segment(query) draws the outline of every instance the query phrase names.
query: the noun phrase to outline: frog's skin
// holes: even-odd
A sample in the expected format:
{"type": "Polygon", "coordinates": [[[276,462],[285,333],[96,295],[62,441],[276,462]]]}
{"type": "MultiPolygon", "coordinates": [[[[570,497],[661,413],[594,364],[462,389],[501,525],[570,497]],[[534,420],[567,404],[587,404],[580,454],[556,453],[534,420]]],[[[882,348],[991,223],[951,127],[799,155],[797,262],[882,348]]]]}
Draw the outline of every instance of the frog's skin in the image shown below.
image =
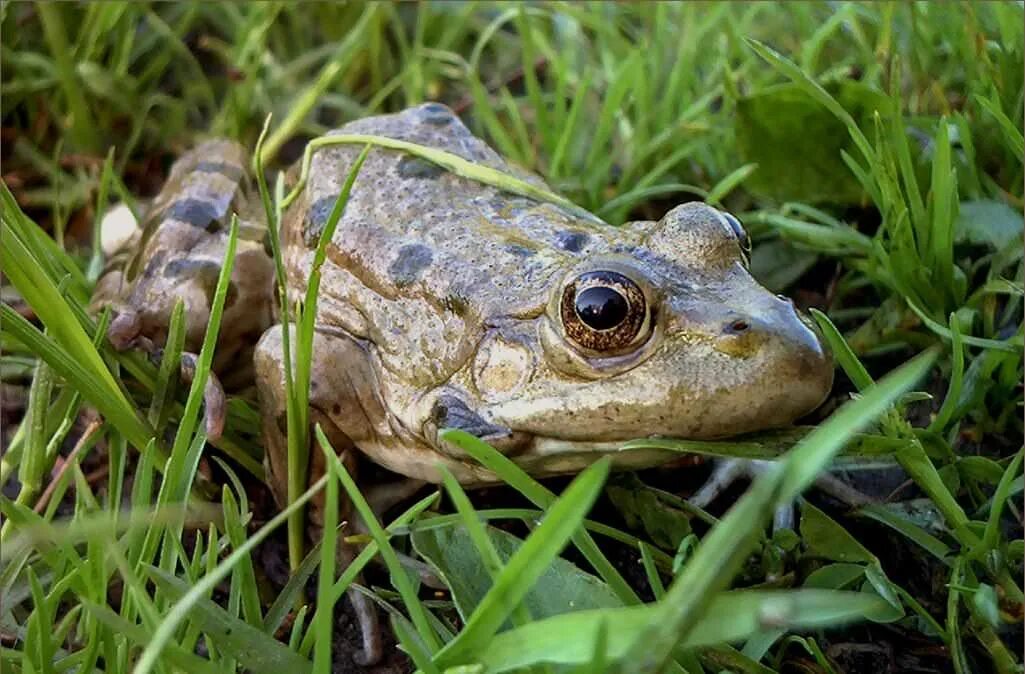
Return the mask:
{"type": "MultiPolygon", "coordinates": [[[[456,448],[437,439],[438,426],[458,426],[487,439],[534,475],[573,472],[616,448],[618,441],[654,435],[698,439],[717,438],[785,425],[815,408],[831,389],[833,365],[819,339],[789,301],[762,288],[747,272],[739,222],[710,206],[690,202],[671,211],[659,222],[633,222],[621,227],[596,226],[562,210],[461,177],[408,154],[376,148],[357,176],[347,208],[329,245],[318,298],[311,401],[319,420],[343,446],[353,445],[378,464],[407,476],[437,483],[444,463],[463,484],[486,482],[494,478],[456,448]],[[614,271],[634,284],[626,326],[601,332],[586,327],[573,310],[573,285],[583,274],[596,273],[600,279],[614,271]]],[[[317,238],[359,150],[358,144],[322,147],[314,156],[306,189],[286,216],[283,233],[288,285],[298,291],[306,286],[317,238]]],[[[437,148],[548,188],[540,179],[510,166],[441,104],[427,104],[398,114],[361,119],[333,133],[381,135],[437,148]]],[[[279,325],[265,334],[256,351],[256,368],[268,441],[268,463],[275,484],[284,485],[283,380],[279,325]]],[[[666,459],[663,453],[616,452],[619,465],[642,466],[666,459]]]]}
{"type": "MultiPolygon", "coordinates": [[[[616,451],[623,440],[652,435],[707,440],[786,425],[817,407],[831,389],[832,358],[792,302],[761,287],[746,270],[743,231],[734,217],[699,202],[680,205],[657,222],[635,222],[619,227],[596,225],[553,205],[522,197],[459,176],[407,153],[376,147],[370,153],[355,182],[345,213],[328,245],[318,299],[310,397],[310,423],[320,423],[338,451],[354,448],[377,464],[410,478],[439,482],[443,464],[465,485],[492,481],[495,477],[437,435],[440,427],[457,427],[484,438],[534,475],[574,472],[607,453],[626,468],[653,465],[673,455],[650,450],[616,451]],[[604,330],[587,326],[576,307],[599,299],[613,300],[604,330]]],[[[221,141],[205,144],[178,162],[145,227],[145,243],[134,252],[135,278],[113,266],[103,300],[132,317],[131,329],[159,343],[173,297],[185,297],[193,349],[207,319],[210,279],[224,247],[226,213],[235,208],[253,235],[242,241],[234,272],[235,302],[226,308],[219,345],[223,365],[246,353],[272,316],[272,268],[257,234],[263,229],[245,197],[242,149],[221,141]],[[216,205],[190,211],[182,203],[216,205]],[[181,217],[199,211],[213,217],[181,217]]],[[[361,146],[336,144],[315,152],[304,191],[285,214],[282,236],[287,283],[293,298],[305,292],[316,243],[361,146]]],[[[357,120],[332,133],[381,135],[440,149],[548,189],[540,178],[508,164],[442,104],[427,104],[396,114],[357,120]]],[[[287,492],[282,327],[273,325],[260,338],[253,359],[261,403],[269,483],[281,502],[287,492]]],[[[312,471],[323,470],[315,450],[312,471]]]]}
{"type": "Polygon", "coordinates": [[[274,319],[274,267],[264,244],[266,229],[262,207],[250,196],[252,189],[245,169],[248,153],[240,144],[216,139],[196,148],[177,159],[163,188],[151,204],[139,230],[110,259],[95,288],[92,303],[94,309],[109,305],[116,314],[109,337],[118,349],[137,344],[164,345],[174,303],[180,298],[184,303],[185,351],[197,352],[201,346],[209,316],[210,306],[225,252],[231,215],[238,214],[239,228],[236,256],[221,322],[214,370],[228,377],[227,382],[239,386],[252,382],[252,355],[255,344],[274,319]]]}

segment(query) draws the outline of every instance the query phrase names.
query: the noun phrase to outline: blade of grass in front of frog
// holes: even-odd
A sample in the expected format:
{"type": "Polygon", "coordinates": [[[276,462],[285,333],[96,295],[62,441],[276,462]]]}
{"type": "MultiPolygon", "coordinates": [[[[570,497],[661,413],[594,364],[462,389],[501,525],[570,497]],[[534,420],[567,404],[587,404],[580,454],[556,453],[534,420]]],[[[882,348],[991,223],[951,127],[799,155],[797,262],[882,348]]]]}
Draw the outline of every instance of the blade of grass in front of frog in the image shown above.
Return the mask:
{"type": "Polygon", "coordinates": [[[326,473],[308,489],[238,547],[222,562],[190,588],[168,611],[142,652],[134,670],[134,674],[150,674],[156,666],[164,646],[172,640],[178,628],[187,617],[195,604],[206,596],[223,580],[229,575],[234,567],[243,557],[247,556],[279,526],[288,520],[294,511],[301,508],[325,486],[328,478],[326,473]]]}
{"type": "Polygon", "coordinates": [[[488,652],[488,644],[516,606],[520,605],[533,585],[575,534],[603,487],[611,466],[610,460],[606,457],[594,463],[579,474],[547,511],[541,523],[512,555],[488,592],[467,620],[463,630],[435,656],[435,664],[443,669],[461,664],[469,664],[477,655],[488,652]]]}
{"type": "MultiPolygon", "coordinates": [[[[586,610],[559,614],[497,635],[480,654],[480,662],[488,672],[496,673],[516,670],[540,663],[554,663],[560,665],[582,665],[594,658],[594,645],[604,625],[615,625],[603,641],[607,660],[620,662],[621,668],[629,669],[631,646],[644,635],[649,625],[659,617],[661,604],[649,604],[644,606],[586,610]]],[[[790,629],[813,630],[861,619],[884,604],[880,598],[867,593],[816,589],[792,590],[739,590],[719,593],[710,602],[709,609],[691,631],[679,644],[679,649],[691,649],[738,641],[759,633],[769,623],[790,629]]]]}
{"type": "MultiPolygon", "coordinates": [[[[81,393],[138,446],[144,446],[153,433],[117,385],[90,338],[76,318],[68,304],[68,295],[61,292],[40,261],[31,253],[24,240],[11,225],[12,221],[5,217],[0,230],[4,245],[0,247],[0,265],[11,282],[47,328],[49,336],[42,337],[54,347],[34,353],[48,360],[60,355],[49,364],[64,375],[72,364],[75,374],[83,377],[81,393]]],[[[19,316],[18,326],[27,325],[34,334],[39,332],[19,316]]],[[[33,340],[38,349],[38,340],[33,340]]]]}
{"type": "MultiPolygon", "coordinates": [[[[379,549],[376,541],[371,540],[362,550],[358,556],[349,564],[332,586],[327,605],[332,606],[340,599],[363,569],[377,554],[379,549]]],[[[405,528],[422,513],[437,502],[439,496],[439,492],[434,492],[411,506],[401,514],[386,528],[386,533],[390,536],[405,528]]],[[[305,634],[298,648],[299,652],[305,656],[313,649],[315,638],[315,631],[311,628],[305,634]]],[[[317,611],[321,610],[318,604],[317,611]]]]}
{"type": "Polygon", "coordinates": [[[321,231],[310,268],[305,295],[296,327],[295,392],[297,407],[300,414],[297,426],[300,432],[308,427],[309,419],[309,393],[311,377],[312,348],[322,267],[326,259],[327,247],[345,211],[353,185],[364,162],[372,146],[366,145],[353,163],[347,175],[342,188],[321,231]]]}
{"type": "MultiPolygon", "coordinates": [[[[271,127],[271,114],[263,119],[263,127],[257,140],[253,163],[256,168],[256,183],[263,208],[275,270],[275,279],[277,283],[279,312],[281,316],[281,337],[282,363],[293,364],[291,337],[292,307],[288,297],[288,285],[286,281],[284,256],[281,250],[281,198],[284,182],[283,176],[279,173],[275,185],[275,198],[271,199],[271,193],[263,174],[263,147],[271,127]]],[[[286,471],[286,501],[290,505],[301,492],[306,478],[306,468],[310,463],[309,429],[304,420],[308,413],[296,390],[295,373],[289,364],[284,369],[285,388],[286,471]]],[[[305,513],[300,507],[288,521],[288,563],[294,573],[301,563],[303,550],[305,546],[305,513]]]]}
{"type": "MultiPolygon", "coordinates": [[[[42,359],[77,390],[114,426],[138,447],[144,447],[153,433],[145,427],[135,410],[123,396],[119,388],[108,389],[101,378],[96,377],[84,358],[76,357],[77,351],[72,352],[66,349],[54,339],[46,335],[6,304],[0,304],[0,321],[3,325],[3,331],[12,336],[42,359]]],[[[10,279],[11,267],[5,267],[4,271],[10,279]]]]}
{"type": "Polygon", "coordinates": [[[285,205],[292,203],[306,184],[314,152],[321,148],[335,145],[352,144],[370,145],[403,151],[431,162],[459,176],[539,201],[555,205],[580,218],[599,225],[607,224],[595,215],[561,196],[498,170],[469,161],[457,155],[434,148],[396,139],[381,136],[358,134],[342,134],[318,137],[309,143],[304,154],[299,182],[285,199],[285,205]]]}
{"type": "Polygon", "coordinates": [[[388,534],[380,524],[369,504],[346,469],[337,453],[324,434],[318,423],[315,428],[315,435],[325,455],[329,469],[328,474],[333,473],[341,482],[352,504],[368,529],[377,546],[388,569],[393,583],[400,594],[420,637],[430,652],[435,653],[441,648],[441,644],[427,617],[425,609],[390,543],[388,534]]]}
{"type": "MultiPolygon", "coordinates": [[[[272,198],[264,176],[263,150],[272,117],[268,113],[256,145],[254,161],[257,184],[264,210],[274,265],[282,333],[282,359],[287,365],[283,368],[286,405],[286,461],[287,471],[286,500],[290,505],[301,492],[306,478],[305,468],[309,458],[308,433],[299,431],[299,424],[305,413],[300,404],[296,389],[292,355],[290,325],[292,317],[280,238],[281,204],[280,194],[283,187],[283,178],[280,174],[275,184],[275,199],[272,198]]],[[[305,512],[298,508],[289,521],[287,530],[290,568],[293,572],[300,566],[305,547],[305,512]]]]}
{"type": "MultiPolygon", "coordinates": [[[[452,474],[443,464],[439,464],[444,486],[457,512],[457,516],[465,528],[482,562],[484,568],[493,585],[502,572],[503,562],[464,490],[452,474]]],[[[525,603],[518,603],[512,612],[511,619],[514,626],[527,625],[531,620],[530,612],[525,603]]]]}
{"type": "Polygon", "coordinates": [[[181,357],[184,341],[184,301],[179,297],[172,310],[167,336],[153,392],[153,396],[147,418],[160,438],[168,420],[176,387],[176,375],[180,370],[181,357]]]}
{"type": "Polygon", "coordinates": [[[338,553],[337,545],[339,505],[339,479],[328,470],[329,477],[325,491],[320,563],[319,567],[316,598],[318,611],[311,624],[311,631],[315,634],[314,655],[314,672],[327,672],[331,670],[334,620],[334,603],[329,600],[331,588],[335,579],[335,566],[338,553]]]}
{"type": "MultiPolygon", "coordinates": [[[[195,432],[220,328],[221,319],[235,259],[238,231],[238,219],[234,214],[231,219],[226,251],[211,303],[210,313],[200,352],[196,359],[192,384],[188,394],[184,411],[180,419],[157,498],[157,505],[164,505],[174,501],[184,500],[192,483],[206,437],[205,429],[195,432]]],[[[143,552],[140,562],[147,564],[156,550],[159,532],[153,529],[143,542],[143,552]]],[[[172,545],[163,545],[161,567],[173,572],[178,560],[172,545]]],[[[164,530],[164,537],[178,539],[181,535],[181,526],[172,526],[164,530]]]]}
{"type": "Polygon", "coordinates": [[[714,596],[728,585],[749,553],[774,507],[789,503],[814,481],[815,477],[826,468],[843,445],[856,431],[873,421],[931,368],[937,356],[936,351],[925,351],[865,392],[862,398],[849,402],[813,431],[773,470],[756,479],[749,490],[705,537],[691,559],[676,577],[660,606],[659,615],[631,648],[627,657],[627,671],[656,671],[705,613],[714,596]]]}
{"type": "MultiPolygon", "coordinates": [[[[506,483],[518,491],[538,507],[546,511],[556,499],[555,494],[532,478],[511,460],[483,441],[468,433],[457,429],[443,429],[439,434],[440,439],[453,444],[470,454],[473,458],[500,477],[506,483]]],[[[602,579],[608,584],[623,603],[628,605],[639,604],[641,600],[622,576],[601,551],[591,536],[585,531],[579,531],[573,537],[573,542],[602,579]]]]}

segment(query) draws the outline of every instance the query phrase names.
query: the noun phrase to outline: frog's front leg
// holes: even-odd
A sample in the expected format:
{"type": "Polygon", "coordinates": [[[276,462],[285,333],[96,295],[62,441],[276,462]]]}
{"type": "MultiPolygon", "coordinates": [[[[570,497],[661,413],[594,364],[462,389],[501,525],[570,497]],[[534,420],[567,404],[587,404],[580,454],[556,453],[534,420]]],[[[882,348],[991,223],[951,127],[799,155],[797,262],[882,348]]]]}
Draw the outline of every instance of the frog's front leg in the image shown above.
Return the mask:
{"type": "MultiPolygon", "coordinates": [[[[319,424],[335,450],[340,452],[348,470],[354,472],[358,464],[356,449],[360,442],[369,440],[382,430],[374,426],[387,416],[379,397],[375,374],[367,347],[357,340],[343,333],[317,329],[313,339],[309,408],[310,467],[306,485],[316,481],[325,472],[325,456],[313,442],[312,428],[319,424]]],[[[281,325],[269,329],[260,340],[255,353],[255,371],[261,406],[267,480],[279,505],[286,504],[288,490],[286,397],[281,325]]],[[[383,645],[376,610],[370,599],[354,588],[347,593],[362,628],[363,654],[355,660],[362,665],[372,664],[381,658],[383,645]]],[[[323,497],[312,500],[309,512],[312,538],[318,538],[323,524],[323,497]]],[[[356,531],[365,534],[365,527],[348,502],[344,502],[340,516],[351,523],[356,531]]],[[[354,546],[339,540],[338,558],[343,567],[352,562],[357,551],[354,546]]],[[[379,495],[370,497],[377,513],[395,502],[391,499],[380,499],[379,495]]],[[[294,329],[289,328],[293,350],[296,342],[294,329]]]]}

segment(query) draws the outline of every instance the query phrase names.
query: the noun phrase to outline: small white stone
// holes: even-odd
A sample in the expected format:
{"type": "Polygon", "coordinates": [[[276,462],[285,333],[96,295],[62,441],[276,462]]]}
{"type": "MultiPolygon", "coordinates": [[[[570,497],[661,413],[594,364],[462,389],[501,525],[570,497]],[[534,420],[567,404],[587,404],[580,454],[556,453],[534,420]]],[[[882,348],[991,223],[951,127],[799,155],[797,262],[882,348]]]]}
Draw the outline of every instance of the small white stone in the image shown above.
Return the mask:
{"type": "Polygon", "coordinates": [[[119,203],[105,213],[101,221],[101,246],[104,254],[109,256],[119,249],[135,232],[138,228],[138,224],[127,204],[119,203]]]}

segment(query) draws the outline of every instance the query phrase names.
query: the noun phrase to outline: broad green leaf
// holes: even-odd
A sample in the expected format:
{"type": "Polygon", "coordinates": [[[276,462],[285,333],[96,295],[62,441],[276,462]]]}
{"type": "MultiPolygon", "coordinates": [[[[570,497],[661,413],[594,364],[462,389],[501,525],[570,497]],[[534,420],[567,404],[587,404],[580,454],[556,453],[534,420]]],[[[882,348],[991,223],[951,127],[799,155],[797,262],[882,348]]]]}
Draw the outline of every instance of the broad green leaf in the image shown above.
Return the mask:
{"type": "MultiPolygon", "coordinates": [[[[660,618],[659,605],[592,610],[563,614],[502,633],[478,654],[476,661],[490,672],[502,672],[541,663],[577,665],[591,661],[600,631],[604,631],[605,656],[610,661],[627,659],[631,644],[643,636],[648,625],[660,618]]],[[[766,628],[811,629],[836,625],[860,618],[883,603],[879,598],[860,593],[823,590],[795,590],[791,591],[740,591],[721,593],[709,601],[708,610],[679,645],[683,649],[742,640],[766,628]]]]}
{"type": "MultiPolygon", "coordinates": [[[[486,648],[513,608],[519,604],[580,527],[584,517],[598,496],[610,469],[610,460],[604,457],[579,474],[554,504],[548,509],[542,522],[511,557],[492,587],[467,621],[463,631],[436,656],[435,663],[442,668],[475,660],[475,654],[486,648]]],[[[447,431],[449,437],[463,431],[447,431]]]]}
{"type": "Polygon", "coordinates": [[[833,561],[842,562],[874,562],[876,557],[834,520],[810,503],[804,502],[801,507],[802,513],[800,524],[800,532],[809,554],[833,561]]]}
{"type": "Polygon", "coordinates": [[[1002,201],[990,200],[976,200],[974,201],[962,201],[955,225],[955,241],[989,246],[992,250],[1001,250],[1016,240],[1021,240],[1023,233],[1023,214],[1002,201]]]}
{"type": "MultiPolygon", "coordinates": [[[[483,570],[483,562],[464,527],[458,525],[413,531],[411,539],[415,549],[437,569],[452,592],[453,601],[464,620],[471,615],[493,585],[483,570]]],[[[528,592],[524,601],[534,620],[570,611],[622,606],[622,603],[602,581],[561,557],[555,557],[528,592]]],[[[502,562],[506,563],[523,544],[523,540],[499,529],[488,526],[486,531],[502,562]]]]}

